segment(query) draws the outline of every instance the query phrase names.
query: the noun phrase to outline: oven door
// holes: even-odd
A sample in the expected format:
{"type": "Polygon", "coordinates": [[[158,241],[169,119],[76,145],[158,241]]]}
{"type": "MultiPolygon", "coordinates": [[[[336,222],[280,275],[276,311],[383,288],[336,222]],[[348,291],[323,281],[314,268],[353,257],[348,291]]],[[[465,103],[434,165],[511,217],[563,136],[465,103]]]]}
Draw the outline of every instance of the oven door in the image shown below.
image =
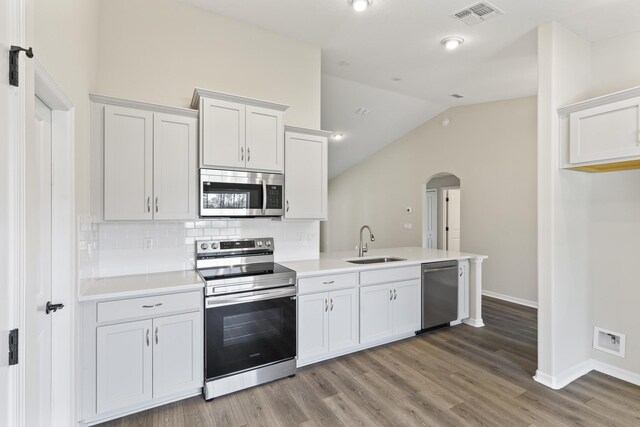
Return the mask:
{"type": "Polygon", "coordinates": [[[221,297],[208,297],[206,301],[205,322],[205,374],[207,380],[237,373],[277,362],[294,358],[296,354],[296,287],[288,287],[221,297]]]}
{"type": "Polygon", "coordinates": [[[204,217],[213,217],[278,216],[283,216],[283,176],[278,174],[259,173],[235,171],[225,171],[202,169],[200,183],[200,214],[204,217]]]}

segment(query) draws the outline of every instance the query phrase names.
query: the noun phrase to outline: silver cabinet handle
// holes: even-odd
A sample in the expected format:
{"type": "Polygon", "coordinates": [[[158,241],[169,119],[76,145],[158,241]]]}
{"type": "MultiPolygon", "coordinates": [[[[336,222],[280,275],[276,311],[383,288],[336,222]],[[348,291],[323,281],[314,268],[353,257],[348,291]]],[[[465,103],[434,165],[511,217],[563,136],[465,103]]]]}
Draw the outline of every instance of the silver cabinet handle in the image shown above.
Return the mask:
{"type": "Polygon", "coordinates": [[[289,202],[287,199],[286,204],[286,212],[289,212],[289,202]]]}
{"type": "Polygon", "coordinates": [[[155,341],[156,345],[158,344],[159,340],[158,335],[159,337],[158,327],[156,327],[155,330],[155,341]]]}
{"type": "Polygon", "coordinates": [[[155,303],[157,304],[147,305],[143,305],[142,308],[151,308],[158,307],[163,305],[163,303],[155,303]]]}
{"type": "Polygon", "coordinates": [[[150,344],[149,336],[150,332],[149,329],[147,329],[146,334],[146,345],[149,346],[150,344]]]}
{"type": "Polygon", "coordinates": [[[155,197],[155,212],[158,213],[158,197],[155,197]]]}
{"type": "Polygon", "coordinates": [[[393,291],[394,290],[390,289],[390,301],[393,300],[393,291]]]}
{"type": "Polygon", "coordinates": [[[329,311],[328,310],[328,300],[326,299],[324,300],[325,304],[325,312],[329,311]]]}
{"type": "Polygon", "coordinates": [[[250,149],[251,148],[247,147],[247,161],[250,161],[251,158],[250,149]]]}
{"type": "Polygon", "coordinates": [[[240,148],[241,154],[241,161],[244,161],[244,147],[242,147],[240,148]]]}
{"type": "Polygon", "coordinates": [[[331,297],[331,302],[330,311],[333,311],[334,305],[333,300],[331,297]]]}
{"type": "Polygon", "coordinates": [[[150,199],[151,199],[149,195],[147,198],[147,212],[151,212],[150,199]]]}
{"type": "Polygon", "coordinates": [[[459,277],[462,277],[463,275],[463,268],[461,267],[458,269],[460,270],[459,277]]]}
{"type": "Polygon", "coordinates": [[[332,281],[326,281],[322,283],[326,285],[327,285],[335,283],[334,282],[334,280],[330,280],[332,281]]]}
{"type": "Polygon", "coordinates": [[[394,292],[394,300],[398,299],[397,298],[397,291],[395,288],[393,292],[394,292]]]}

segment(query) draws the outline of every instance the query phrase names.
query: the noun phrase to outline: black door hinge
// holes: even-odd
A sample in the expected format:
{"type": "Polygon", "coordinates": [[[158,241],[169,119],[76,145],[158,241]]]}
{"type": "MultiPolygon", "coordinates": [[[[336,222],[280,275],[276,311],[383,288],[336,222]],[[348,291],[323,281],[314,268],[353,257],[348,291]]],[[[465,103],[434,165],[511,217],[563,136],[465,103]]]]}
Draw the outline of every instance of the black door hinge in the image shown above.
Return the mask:
{"type": "Polygon", "coordinates": [[[23,48],[19,46],[11,46],[9,53],[9,84],[18,88],[19,84],[19,53],[23,50],[28,58],[33,58],[34,55],[31,46],[27,49],[23,48]]]}
{"type": "Polygon", "coordinates": [[[446,201],[447,202],[449,202],[449,198],[447,196],[446,201]]]}
{"type": "Polygon", "coordinates": [[[449,231],[449,227],[446,227],[446,231],[449,231]]]}
{"type": "Polygon", "coordinates": [[[18,354],[18,343],[19,329],[14,329],[9,332],[9,360],[8,365],[17,365],[19,361],[18,354]]]}

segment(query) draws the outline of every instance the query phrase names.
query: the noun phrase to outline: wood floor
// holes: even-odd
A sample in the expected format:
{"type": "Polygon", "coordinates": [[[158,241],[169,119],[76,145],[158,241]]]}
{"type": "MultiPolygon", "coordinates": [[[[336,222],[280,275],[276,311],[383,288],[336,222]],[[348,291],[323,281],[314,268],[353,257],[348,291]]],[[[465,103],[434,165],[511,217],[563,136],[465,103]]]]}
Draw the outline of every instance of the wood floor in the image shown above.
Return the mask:
{"type": "Polygon", "coordinates": [[[536,310],[488,298],[483,298],[483,316],[487,327],[476,329],[464,324],[336,359],[301,369],[295,378],[282,380],[207,402],[197,397],[103,424],[110,427],[139,426],[324,426],[464,426],[468,425],[501,426],[640,426],[640,388],[599,373],[592,372],[559,391],[549,389],[531,380],[536,368],[536,310]]]}

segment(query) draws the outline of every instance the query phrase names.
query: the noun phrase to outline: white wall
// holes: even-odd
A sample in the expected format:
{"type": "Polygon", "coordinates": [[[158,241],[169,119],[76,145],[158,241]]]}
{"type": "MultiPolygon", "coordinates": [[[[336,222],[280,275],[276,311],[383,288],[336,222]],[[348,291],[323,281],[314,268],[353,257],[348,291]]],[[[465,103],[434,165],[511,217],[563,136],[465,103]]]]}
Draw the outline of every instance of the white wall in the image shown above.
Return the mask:
{"type": "Polygon", "coordinates": [[[182,107],[189,107],[194,88],[199,87],[286,104],[290,106],[285,115],[285,124],[319,129],[320,117],[321,53],[319,47],[310,45],[173,0],[102,0],[100,4],[100,43],[98,92],[102,94],[182,107]]]}
{"type": "Polygon", "coordinates": [[[539,55],[538,208],[538,270],[539,292],[538,333],[538,380],[549,385],[562,386],[591,368],[593,359],[636,374],[640,374],[640,332],[635,309],[640,296],[634,264],[636,255],[640,252],[640,190],[640,171],[591,174],[559,169],[560,136],[557,108],[592,97],[640,85],[640,65],[636,56],[628,53],[640,50],[640,37],[636,34],[590,43],[554,22],[539,27],[539,55]],[[627,334],[627,357],[623,359],[592,349],[593,326],[597,326],[627,334]]]}
{"type": "Polygon", "coordinates": [[[321,224],[321,251],[353,250],[358,240],[358,229],[364,224],[370,224],[377,239],[370,247],[422,246],[422,199],[427,181],[437,173],[448,172],[460,178],[462,189],[461,211],[462,231],[461,247],[463,251],[490,255],[483,267],[483,284],[486,290],[536,302],[536,288],[536,97],[453,108],[432,119],[329,182],[329,221],[321,224]],[[447,116],[451,121],[445,128],[441,122],[447,116]],[[403,229],[404,223],[412,223],[412,230],[403,229]],[[413,207],[413,214],[406,214],[405,207],[413,207]]]}

